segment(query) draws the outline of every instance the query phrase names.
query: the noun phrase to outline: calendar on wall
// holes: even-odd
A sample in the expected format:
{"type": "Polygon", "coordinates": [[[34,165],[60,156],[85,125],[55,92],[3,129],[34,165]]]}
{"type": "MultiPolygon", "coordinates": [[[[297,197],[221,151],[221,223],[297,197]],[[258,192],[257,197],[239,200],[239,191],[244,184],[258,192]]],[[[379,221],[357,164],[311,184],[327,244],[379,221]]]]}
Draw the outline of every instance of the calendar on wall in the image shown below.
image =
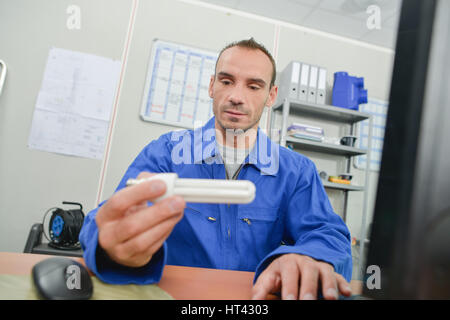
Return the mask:
{"type": "MultiPolygon", "coordinates": [[[[361,104],[359,111],[367,113],[372,116],[372,140],[371,149],[370,170],[379,172],[381,163],[384,137],[388,106],[388,102],[376,99],[369,98],[367,104],[361,104]]],[[[363,149],[368,149],[369,125],[369,120],[364,120],[359,125],[357,147],[363,149]]],[[[367,155],[363,155],[355,158],[355,166],[360,169],[365,169],[367,165],[367,155]]]]}
{"type": "Polygon", "coordinates": [[[185,128],[193,128],[195,123],[205,124],[213,115],[212,106],[212,100],[209,96],[208,90],[211,76],[215,71],[215,64],[219,53],[180,44],[154,39],[149,62],[146,82],[141,109],[141,118],[146,121],[150,121],[185,128]]]}

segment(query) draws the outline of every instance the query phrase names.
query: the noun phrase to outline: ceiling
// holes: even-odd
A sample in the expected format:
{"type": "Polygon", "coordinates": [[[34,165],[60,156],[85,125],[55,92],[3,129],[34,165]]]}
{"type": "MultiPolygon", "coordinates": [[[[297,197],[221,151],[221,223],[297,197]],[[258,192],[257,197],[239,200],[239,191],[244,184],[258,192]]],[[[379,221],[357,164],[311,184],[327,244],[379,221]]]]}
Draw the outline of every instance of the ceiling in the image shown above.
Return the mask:
{"type": "Polygon", "coordinates": [[[204,2],[221,6],[295,24],[301,26],[326,32],[372,44],[392,49],[394,49],[397,31],[397,27],[401,4],[401,0],[200,0],[204,2]],[[373,12],[366,13],[367,8],[371,5],[376,5],[380,10],[380,29],[376,29],[370,30],[367,26],[367,21],[373,12]]]}

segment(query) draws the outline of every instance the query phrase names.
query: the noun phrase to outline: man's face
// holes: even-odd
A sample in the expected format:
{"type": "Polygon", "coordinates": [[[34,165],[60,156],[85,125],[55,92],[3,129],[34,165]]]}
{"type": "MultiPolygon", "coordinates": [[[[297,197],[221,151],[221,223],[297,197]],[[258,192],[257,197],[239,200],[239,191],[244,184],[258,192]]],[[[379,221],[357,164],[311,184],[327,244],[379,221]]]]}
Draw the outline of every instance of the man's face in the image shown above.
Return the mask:
{"type": "Polygon", "coordinates": [[[265,106],[271,106],[275,101],[277,93],[277,86],[270,87],[270,83],[272,75],[272,65],[270,60],[262,51],[253,49],[242,48],[235,46],[224,51],[217,62],[216,73],[211,79],[209,89],[209,94],[213,101],[213,111],[216,118],[216,124],[219,124],[221,130],[232,129],[242,129],[244,132],[251,128],[256,129],[265,106]]]}

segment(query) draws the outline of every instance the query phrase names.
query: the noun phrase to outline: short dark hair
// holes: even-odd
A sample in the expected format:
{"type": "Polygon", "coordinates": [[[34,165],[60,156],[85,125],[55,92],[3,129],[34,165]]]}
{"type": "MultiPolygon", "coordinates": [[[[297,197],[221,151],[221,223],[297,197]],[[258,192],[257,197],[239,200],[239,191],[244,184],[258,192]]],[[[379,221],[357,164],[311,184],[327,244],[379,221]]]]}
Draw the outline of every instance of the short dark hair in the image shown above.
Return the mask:
{"type": "Polygon", "coordinates": [[[217,59],[215,69],[216,70],[219,59],[223,52],[228,49],[236,46],[238,47],[250,49],[255,50],[259,50],[263,52],[270,60],[272,64],[272,76],[270,84],[270,88],[271,87],[275,84],[276,74],[276,64],[274,59],[268,50],[261,44],[255,41],[253,37],[247,40],[242,40],[233,42],[224,47],[220,52],[217,59]]]}

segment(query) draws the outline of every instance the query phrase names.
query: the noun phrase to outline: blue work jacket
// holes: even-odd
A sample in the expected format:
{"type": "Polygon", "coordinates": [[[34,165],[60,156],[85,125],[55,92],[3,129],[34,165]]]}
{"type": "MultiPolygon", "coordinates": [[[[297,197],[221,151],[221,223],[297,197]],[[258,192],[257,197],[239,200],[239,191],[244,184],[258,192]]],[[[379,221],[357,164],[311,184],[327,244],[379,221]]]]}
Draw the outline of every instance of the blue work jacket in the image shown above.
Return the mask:
{"type": "MultiPolygon", "coordinates": [[[[333,210],[313,162],[306,157],[272,142],[259,128],[254,148],[247,157],[237,177],[238,180],[251,180],[256,186],[255,200],[249,204],[223,204],[187,203],[183,216],[163,245],[146,266],[138,268],[124,267],[110,260],[98,245],[98,230],[95,220],[96,213],[104,202],[86,216],[80,238],[86,264],[101,280],[109,283],[124,284],[128,283],[147,284],[159,282],[165,264],[246,271],[255,271],[255,280],[274,258],[282,254],[296,253],[329,263],[350,282],[352,271],[352,261],[349,232],[345,223],[333,210]]],[[[129,167],[116,190],[124,188],[129,178],[136,178],[140,172],[176,172],[180,178],[226,179],[226,170],[215,143],[214,116],[203,128],[170,132],[151,142],[142,150],[129,167]]]]}

